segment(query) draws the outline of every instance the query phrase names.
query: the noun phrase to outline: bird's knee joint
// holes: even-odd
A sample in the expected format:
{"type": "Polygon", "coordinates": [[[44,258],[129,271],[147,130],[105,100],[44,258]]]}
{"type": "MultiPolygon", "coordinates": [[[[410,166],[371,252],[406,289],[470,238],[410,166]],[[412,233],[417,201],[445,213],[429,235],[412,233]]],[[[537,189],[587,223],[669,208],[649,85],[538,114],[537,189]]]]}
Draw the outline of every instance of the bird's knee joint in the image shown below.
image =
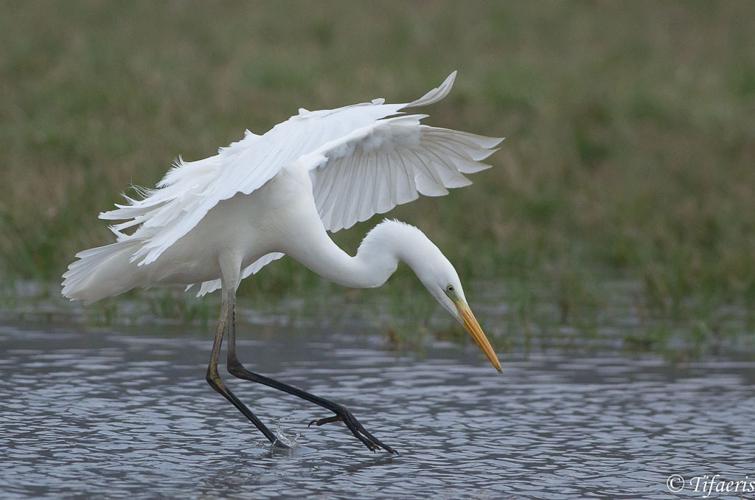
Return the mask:
{"type": "Polygon", "coordinates": [[[241,363],[237,360],[229,360],[227,364],[227,371],[234,376],[238,376],[246,372],[246,370],[241,363]]]}
{"type": "Polygon", "coordinates": [[[223,387],[223,383],[219,375],[216,371],[208,371],[206,375],[206,380],[208,384],[212,387],[217,390],[221,389],[223,387]]]}

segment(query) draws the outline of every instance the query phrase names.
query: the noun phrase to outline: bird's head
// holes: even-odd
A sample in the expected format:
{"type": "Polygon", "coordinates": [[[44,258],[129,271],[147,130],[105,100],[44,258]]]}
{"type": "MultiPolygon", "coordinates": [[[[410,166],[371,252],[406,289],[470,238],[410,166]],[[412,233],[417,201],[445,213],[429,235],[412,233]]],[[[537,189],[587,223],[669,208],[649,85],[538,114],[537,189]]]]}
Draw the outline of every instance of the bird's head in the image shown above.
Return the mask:
{"type": "Polygon", "coordinates": [[[430,252],[420,265],[414,266],[414,270],[420,280],[429,292],[438,302],[446,310],[464,327],[496,370],[501,371],[501,364],[493,348],[468,304],[457,272],[453,266],[439,250],[435,252],[430,252]]]}
{"type": "Polygon", "coordinates": [[[467,303],[459,277],[454,267],[436,245],[419,229],[411,225],[395,220],[385,220],[379,224],[365,237],[359,250],[358,255],[370,261],[373,267],[386,256],[390,255],[383,267],[386,272],[381,274],[374,286],[381,286],[396,267],[396,259],[405,262],[412,270],[433,297],[455,318],[461,323],[495,368],[500,372],[501,365],[494,350],[467,303]]]}

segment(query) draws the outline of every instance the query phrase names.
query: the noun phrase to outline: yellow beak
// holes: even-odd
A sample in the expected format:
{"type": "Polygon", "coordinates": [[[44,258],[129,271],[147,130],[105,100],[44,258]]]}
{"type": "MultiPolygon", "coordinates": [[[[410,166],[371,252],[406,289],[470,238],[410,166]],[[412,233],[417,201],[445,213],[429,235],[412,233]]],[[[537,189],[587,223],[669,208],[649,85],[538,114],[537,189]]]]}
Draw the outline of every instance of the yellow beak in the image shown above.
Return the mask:
{"type": "Polygon", "coordinates": [[[454,301],[457,309],[463,321],[464,326],[474,340],[486,356],[492,365],[498,372],[502,371],[500,362],[493,348],[475,317],[468,305],[461,300],[454,301]]]}

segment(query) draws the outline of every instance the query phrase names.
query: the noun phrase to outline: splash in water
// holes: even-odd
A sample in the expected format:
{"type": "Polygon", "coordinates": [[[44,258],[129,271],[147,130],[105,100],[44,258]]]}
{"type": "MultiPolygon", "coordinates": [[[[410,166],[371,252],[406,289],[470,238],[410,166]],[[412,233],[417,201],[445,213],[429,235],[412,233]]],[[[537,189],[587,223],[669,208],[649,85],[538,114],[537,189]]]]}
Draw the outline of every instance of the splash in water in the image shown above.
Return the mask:
{"type": "Polygon", "coordinates": [[[293,449],[297,447],[301,435],[299,432],[292,435],[287,435],[285,431],[282,427],[283,419],[279,419],[275,422],[274,433],[276,437],[276,440],[272,447],[276,448],[293,449]]]}

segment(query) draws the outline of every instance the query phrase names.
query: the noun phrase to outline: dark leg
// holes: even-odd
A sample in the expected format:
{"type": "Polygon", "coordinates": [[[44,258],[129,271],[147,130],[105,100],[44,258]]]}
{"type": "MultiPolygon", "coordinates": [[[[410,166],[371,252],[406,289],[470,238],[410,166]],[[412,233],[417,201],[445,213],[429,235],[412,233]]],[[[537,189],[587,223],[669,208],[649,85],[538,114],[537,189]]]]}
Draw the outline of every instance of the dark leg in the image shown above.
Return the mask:
{"type": "Polygon", "coordinates": [[[225,330],[229,322],[229,302],[233,302],[236,300],[230,299],[233,294],[223,290],[223,295],[220,318],[215,335],[210,362],[208,366],[206,378],[211,387],[226,398],[260,430],[271,443],[284,446],[268,428],[227,388],[218,373],[217,365],[220,351],[225,330]]]}
{"type": "Polygon", "coordinates": [[[398,454],[395,450],[380,441],[367,431],[348,409],[341,405],[289,385],[247,370],[237,358],[235,342],[236,338],[235,323],[235,298],[231,298],[230,306],[230,316],[228,328],[229,335],[228,344],[227,370],[236,377],[265,385],[298,397],[311,402],[333,412],[334,416],[314,421],[309,424],[321,425],[332,422],[342,421],[357,438],[371,451],[375,451],[381,448],[388,452],[398,454]]]}

